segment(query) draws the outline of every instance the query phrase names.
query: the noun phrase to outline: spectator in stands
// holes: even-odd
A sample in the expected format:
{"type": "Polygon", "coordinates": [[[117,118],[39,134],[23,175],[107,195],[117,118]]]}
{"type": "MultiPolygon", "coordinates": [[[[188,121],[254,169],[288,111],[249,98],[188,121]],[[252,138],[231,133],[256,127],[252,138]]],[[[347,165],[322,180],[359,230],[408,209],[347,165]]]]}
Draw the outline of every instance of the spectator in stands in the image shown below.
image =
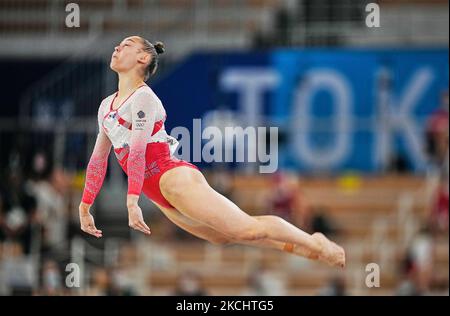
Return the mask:
{"type": "Polygon", "coordinates": [[[275,40],[274,44],[278,46],[288,46],[290,41],[289,38],[290,30],[292,26],[292,19],[290,13],[286,7],[280,6],[275,14],[275,40]]]}
{"type": "Polygon", "coordinates": [[[191,271],[185,271],[179,278],[173,295],[178,296],[203,296],[208,295],[206,289],[202,285],[201,279],[199,274],[195,272],[191,271]]]}
{"type": "Polygon", "coordinates": [[[346,285],[344,277],[340,276],[334,276],[324,288],[320,290],[319,295],[322,296],[346,296],[346,285]]]}
{"type": "Polygon", "coordinates": [[[21,244],[17,242],[8,242],[3,245],[3,257],[1,262],[0,260],[0,275],[2,275],[2,281],[6,288],[6,295],[32,295],[34,287],[37,281],[36,278],[35,263],[31,257],[25,255],[21,244]]]}
{"type": "Polygon", "coordinates": [[[293,223],[299,227],[303,227],[306,231],[310,231],[311,215],[311,208],[312,208],[310,199],[308,197],[305,193],[300,179],[295,188],[296,193],[295,196],[295,209],[292,215],[293,219],[293,223]]]}
{"type": "Polygon", "coordinates": [[[91,296],[118,296],[124,294],[118,287],[114,280],[113,274],[111,270],[103,267],[98,267],[100,268],[95,269],[92,276],[91,281],[91,285],[89,289],[87,294],[91,296]]]}
{"type": "MultiPolygon", "coordinates": [[[[69,215],[67,195],[70,185],[70,180],[66,174],[60,168],[55,168],[50,171],[49,177],[38,176],[33,180],[29,181],[28,185],[37,198],[37,202],[39,207],[39,216],[40,220],[44,225],[44,248],[54,251],[59,251],[67,248],[67,234],[69,219],[69,215]]],[[[35,163],[36,169],[32,171],[39,176],[41,170],[39,168],[42,164],[46,165],[46,161],[39,163],[35,163]]],[[[38,153],[35,158],[35,162],[46,159],[38,153]]]]}
{"type": "Polygon", "coordinates": [[[427,122],[426,130],[427,150],[429,156],[430,162],[434,168],[440,169],[448,157],[449,126],[449,98],[448,89],[442,93],[440,107],[436,111],[432,113],[427,122]]]}
{"type": "Polygon", "coordinates": [[[134,296],[138,295],[137,291],[135,290],[135,286],[133,278],[129,276],[130,268],[123,267],[121,268],[116,268],[112,269],[112,286],[115,290],[115,295],[126,296],[134,296]]]}
{"type": "Polygon", "coordinates": [[[299,17],[297,13],[301,4],[296,0],[291,0],[289,1],[285,1],[279,4],[273,11],[273,13],[269,20],[266,21],[264,28],[255,33],[253,40],[253,46],[256,48],[265,49],[273,47],[286,46],[291,45],[291,33],[299,17]]]}
{"type": "Polygon", "coordinates": [[[52,168],[52,167],[49,161],[48,155],[49,154],[43,151],[36,151],[38,152],[34,153],[31,165],[31,169],[29,173],[29,175],[32,180],[37,181],[48,178],[51,172],[52,168]]]}
{"type": "Polygon", "coordinates": [[[5,223],[5,201],[4,203],[5,198],[5,194],[2,189],[1,184],[1,183],[5,183],[4,182],[2,178],[0,178],[0,249],[2,249],[3,243],[4,242],[6,238],[5,229],[6,224],[5,223]]]}
{"type": "Polygon", "coordinates": [[[328,217],[326,208],[321,206],[311,206],[308,200],[297,183],[292,182],[286,174],[280,172],[273,175],[273,190],[271,190],[272,194],[269,199],[269,203],[271,210],[274,214],[294,223],[306,231],[310,233],[320,232],[326,235],[329,234],[336,234],[337,230],[329,217],[328,217]]]}
{"type": "Polygon", "coordinates": [[[401,174],[405,174],[410,173],[411,169],[411,167],[408,162],[406,156],[405,158],[404,154],[397,152],[395,152],[391,155],[387,170],[391,173],[401,174]]]}
{"type": "Polygon", "coordinates": [[[227,168],[225,164],[219,163],[214,165],[214,167],[210,175],[209,180],[211,184],[216,190],[227,198],[231,198],[232,194],[232,184],[233,170],[227,168]]]}
{"type": "Polygon", "coordinates": [[[267,266],[261,263],[251,274],[248,282],[250,290],[243,293],[243,295],[258,296],[276,296],[285,295],[286,291],[286,285],[283,279],[267,266]]]}
{"type": "Polygon", "coordinates": [[[412,261],[415,277],[417,277],[417,289],[420,294],[425,294],[429,293],[431,283],[434,264],[434,242],[433,237],[429,228],[426,224],[413,239],[409,248],[409,255],[412,261]]]}
{"type": "Polygon", "coordinates": [[[319,206],[312,208],[312,209],[310,217],[310,225],[309,225],[311,233],[319,232],[331,236],[336,234],[337,230],[329,217],[328,218],[327,212],[325,207],[321,207],[319,206]]]}
{"type": "Polygon", "coordinates": [[[417,273],[414,261],[408,252],[405,257],[401,263],[401,275],[402,275],[400,283],[396,291],[396,296],[416,296],[420,295],[417,279],[417,273]]]}
{"type": "Polygon", "coordinates": [[[281,217],[288,221],[292,221],[293,214],[295,210],[296,193],[289,180],[287,175],[280,172],[273,175],[273,181],[271,193],[272,193],[269,199],[270,210],[273,214],[281,217]]]}
{"type": "Polygon", "coordinates": [[[91,283],[91,284],[88,291],[88,295],[93,296],[105,296],[107,293],[107,289],[110,282],[110,279],[106,270],[107,269],[101,268],[96,268],[93,272],[90,279],[91,283]]]}
{"type": "Polygon", "coordinates": [[[432,207],[430,216],[431,226],[433,229],[433,231],[440,232],[448,232],[449,226],[449,186],[448,177],[441,177],[440,182],[435,194],[432,207]]]}
{"type": "Polygon", "coordinates": [[[29,254],[31,250],[32,242],[33,225],[36,221],[37,207],[37,202],[35,197],[25,186],[19,169],[8,173],[6,184],[2,182],[3,188],[0,188],[0,200],[2,201],[0,206],[0,242],[6,240],[20,243],[25,254],[29,254]]]}
{"type": "Polygon", "coordinates": [[[62,295],[62,279],[61,272],[58,265],[55,261],[51,260],[46,260],[43,264],[41,280],[42,288],[39,294],[47,296],[57,296],[62,295]]]}

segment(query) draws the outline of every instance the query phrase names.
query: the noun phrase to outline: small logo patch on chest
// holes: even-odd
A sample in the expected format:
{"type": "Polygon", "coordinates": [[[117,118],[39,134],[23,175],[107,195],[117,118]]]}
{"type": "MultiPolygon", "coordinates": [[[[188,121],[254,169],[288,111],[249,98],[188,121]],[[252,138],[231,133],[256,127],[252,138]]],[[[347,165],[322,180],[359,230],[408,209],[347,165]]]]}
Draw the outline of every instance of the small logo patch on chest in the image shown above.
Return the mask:
{"type": "Polygon", "coordinates": [[[137,116],[141,119],[145,117],[145,113],[143,111],[139,111],[137,114],[137,116]]]}

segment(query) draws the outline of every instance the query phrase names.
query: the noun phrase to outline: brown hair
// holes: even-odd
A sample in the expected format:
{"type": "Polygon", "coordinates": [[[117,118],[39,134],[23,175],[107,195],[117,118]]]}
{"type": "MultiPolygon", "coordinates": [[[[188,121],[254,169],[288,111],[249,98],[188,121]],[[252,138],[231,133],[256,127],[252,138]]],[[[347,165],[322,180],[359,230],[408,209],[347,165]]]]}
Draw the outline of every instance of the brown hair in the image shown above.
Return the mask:
{"type": "Polygon", "coordinates": [[[165,51],[164,44],[161,42],[157,42],[153,44],[144,38],[140,37],[143,46],[143,50],[151,55],[151,60],[149,64],[145,69],[144,76],[144,81],[148,80],[150,76],[154,75],[157,69],[158,65],[158,56],[164,53],[165,51]]]}

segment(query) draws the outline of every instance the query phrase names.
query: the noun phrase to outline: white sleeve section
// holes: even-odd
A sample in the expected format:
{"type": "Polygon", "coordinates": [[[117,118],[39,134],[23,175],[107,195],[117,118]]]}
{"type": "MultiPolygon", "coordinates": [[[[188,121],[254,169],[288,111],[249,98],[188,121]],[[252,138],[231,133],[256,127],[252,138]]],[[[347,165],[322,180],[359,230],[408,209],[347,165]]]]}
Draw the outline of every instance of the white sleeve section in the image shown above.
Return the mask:
{"type": "Polygon", "coordinates": [[[131,106],[132,128],[130,142],[130,151],[127,163],[128,183],[128,194],[134,194],[139,195],[141,192],[144,179],[146,146],[153,130],[156,119],[156,115],[158,107],[157,100],[147,93],[141,93],[136,96],[131,106]]]}

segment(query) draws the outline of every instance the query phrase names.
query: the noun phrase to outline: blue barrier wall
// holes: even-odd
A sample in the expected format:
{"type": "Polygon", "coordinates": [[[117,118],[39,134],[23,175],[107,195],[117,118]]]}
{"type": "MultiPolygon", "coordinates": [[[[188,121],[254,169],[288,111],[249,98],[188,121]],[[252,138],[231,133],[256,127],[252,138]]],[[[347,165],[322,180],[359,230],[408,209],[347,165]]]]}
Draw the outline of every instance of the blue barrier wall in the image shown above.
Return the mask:
{"type": "Polygon", "coordinates": [[[260,53],[194,54],[152,85],[154,89],[163,101],[168,113],[167,130],[179,125],[192,130],[192,118],[205,118],[211,111],[221,108],[230,110],[243,126],[278,126],[283,136],[279,149],[279,167],[290,168],[304,172],[355,170],[366,172],[377,172],[384,169],[394,155],[403,157],[413,171],[422,172],[426,165],[424,146],[424,130],[426,119],[440,104],[440,94],[448,88],[448,49],[389,50],[283,50],[260,53]]]}

